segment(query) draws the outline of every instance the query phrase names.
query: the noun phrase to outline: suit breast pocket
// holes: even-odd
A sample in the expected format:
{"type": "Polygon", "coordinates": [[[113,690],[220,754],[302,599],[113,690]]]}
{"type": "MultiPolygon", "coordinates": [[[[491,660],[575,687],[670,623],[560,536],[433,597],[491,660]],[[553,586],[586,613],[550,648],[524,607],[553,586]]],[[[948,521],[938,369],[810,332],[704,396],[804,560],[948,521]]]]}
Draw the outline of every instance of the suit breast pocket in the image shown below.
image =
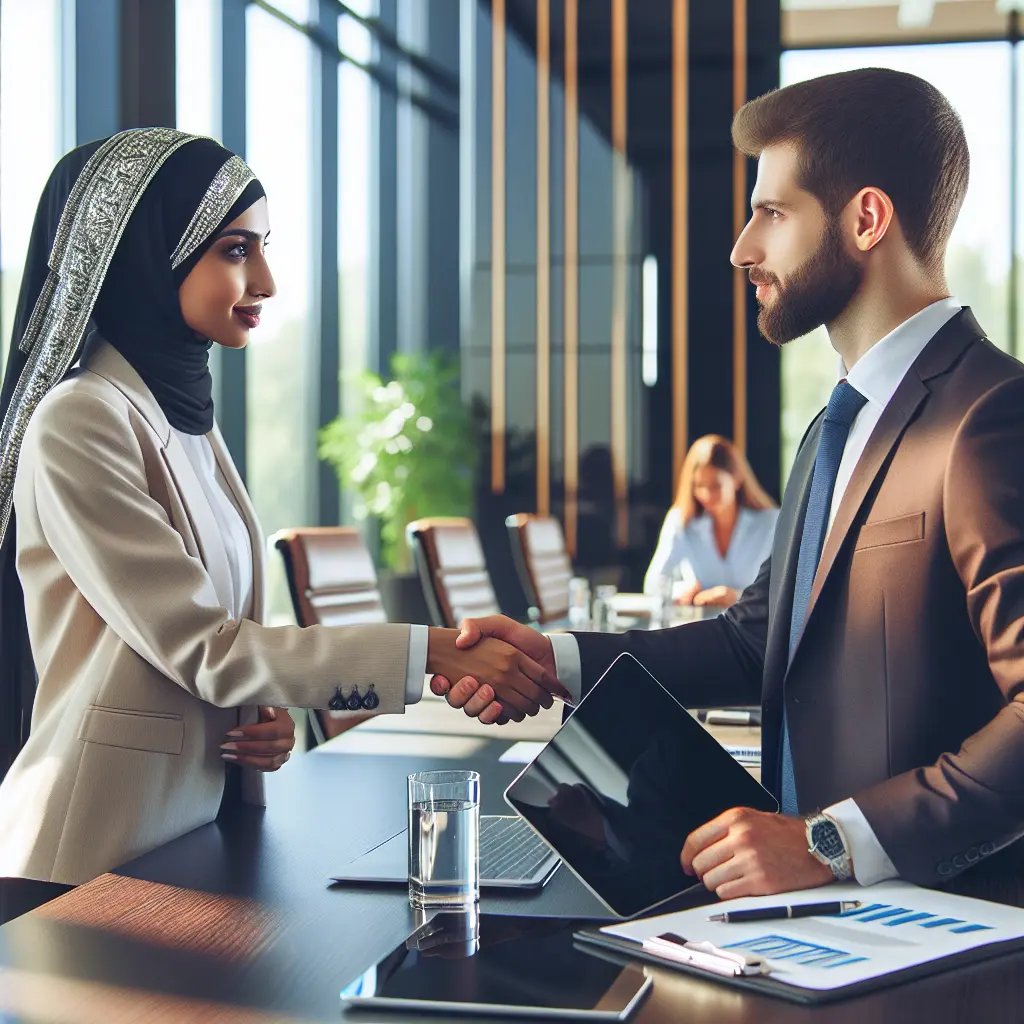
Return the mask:
{"type": "Polygon", "coordinates": [[[855,547],[856,551],[874,548],[891,546],[910,543],[924,539],[925,512],[921,511],[906,515],[878,521],[866,523],[861,527],[855,547]]]}
{"type": "Polygon", "coordinates": [[[87,742],[164,754],[178,755],[182,751],[184,730],[182,716],[173,714],[144,712],[107,708],[92,705],[87,711],[79,732],[79,739],[87,742]]]}

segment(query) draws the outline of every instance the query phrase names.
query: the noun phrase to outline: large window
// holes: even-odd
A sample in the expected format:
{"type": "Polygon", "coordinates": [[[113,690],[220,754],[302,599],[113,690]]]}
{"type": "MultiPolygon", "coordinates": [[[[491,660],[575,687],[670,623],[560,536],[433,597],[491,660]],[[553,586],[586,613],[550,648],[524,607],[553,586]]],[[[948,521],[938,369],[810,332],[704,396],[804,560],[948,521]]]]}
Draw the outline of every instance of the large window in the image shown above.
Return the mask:
{"type": "MultiPolygon", "coordinates": [[[[370,296],[372,127],[373,94],[377,86],[364,70],[345,60],[338,65],[339,110],[338,139],[339,190],[338,231],[341,393],[342,412],[352,410],[357,394],[355,384],[359,374],[368,367],[370,342],[370,296]]],[[[338,25],[340,50],[355,61],[368,65],[376,59],[376,45],[369,30],[350,14],[341,14],[338,25]]],[[[376,0],[351,0],[349,8],[365,18],[376,12],[376,0]]]]}
{"type": "Polygon", "coordinates": [[[221,0],[176,0],[176,126],[185,131],[221,139],[221,31],[222,13],[221,0]]]}
{"type": "Polygon", "coordinates": [[[65,123],[62,0],[0,3],[0,165],[4,169],[0,177],[0,284],[2,305],[0,354],[6,360],[30,234],[38,200],[52,168],[65,149],[65,123]]]}
{"type": "MultiPolygon", "coordinates": [[[[308,37],[262,9],[252,5],[247,11],[247,160],[267,190],[272,230],[268,255],[279,293],[266,305],[263,325],[252,335],[246,361],[248,486],[265,534],[290,526],[312,525],[317,520],[315,503],[317,403],[313,377],[318,341],[318,320],[314,307],[315,187],[315,152],[313,89],[314,48],[308,37]]],[[[291,617],[291,606],[278,558],[269,559],[271,574],[268,612],[271,618],[291,617]]],[[[292,0],[287,12],[310,22],[310,11],[292,0]]]]}
{"type": "MultiPolygon", "coordinates": [[[[971,154],[971,183],[950,243],[946,271],[952,295],[973,310],[992,341],[1012,352],[1010,305],[1011,233],[1011,44],[994,42],[791,51],[783,55],[780,80],[783,86],[825,74],[865,67],[886,67],[914,74],[935,84],[949,99],[962,118],[971,154]]],[[[838,360],[823,328],[784,347],[782,354],[782,478],[787,478],[797,447],[809,420],[823,407],[837,378],[838,360]]]]}

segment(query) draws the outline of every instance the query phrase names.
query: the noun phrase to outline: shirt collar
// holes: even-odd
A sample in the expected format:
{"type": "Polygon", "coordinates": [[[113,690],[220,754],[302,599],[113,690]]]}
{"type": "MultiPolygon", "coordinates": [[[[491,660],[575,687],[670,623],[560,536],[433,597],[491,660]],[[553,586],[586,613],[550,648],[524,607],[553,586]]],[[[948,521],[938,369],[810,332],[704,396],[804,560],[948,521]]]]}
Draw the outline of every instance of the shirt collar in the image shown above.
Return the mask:
{"type": "Polygon", "coordinates": [[[839,375],[844,378],[873,404],[881,408],[885,407],[912,365],[931,339],[943,325],[961,310],[961,305],[954,298],[944,298],[929,305],[901,324],[874,345],[847,371],[840,358],[839,375]]]}

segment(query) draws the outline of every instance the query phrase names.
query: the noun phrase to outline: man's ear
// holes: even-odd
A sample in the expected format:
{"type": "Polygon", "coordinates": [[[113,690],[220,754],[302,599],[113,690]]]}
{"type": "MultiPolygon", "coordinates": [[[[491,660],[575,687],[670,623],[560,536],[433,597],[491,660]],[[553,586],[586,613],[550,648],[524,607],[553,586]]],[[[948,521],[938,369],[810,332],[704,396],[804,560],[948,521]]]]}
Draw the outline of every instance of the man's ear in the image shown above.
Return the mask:
{"type": "Polygon", "coordinates": [[[887,234],[894,217],[894,206],[889,196],[881,189],[871,186],[860,190],[849,202],[844,213],[852,224],[854,245],[860,252],[867,252],[874,248],[887,234]]]}

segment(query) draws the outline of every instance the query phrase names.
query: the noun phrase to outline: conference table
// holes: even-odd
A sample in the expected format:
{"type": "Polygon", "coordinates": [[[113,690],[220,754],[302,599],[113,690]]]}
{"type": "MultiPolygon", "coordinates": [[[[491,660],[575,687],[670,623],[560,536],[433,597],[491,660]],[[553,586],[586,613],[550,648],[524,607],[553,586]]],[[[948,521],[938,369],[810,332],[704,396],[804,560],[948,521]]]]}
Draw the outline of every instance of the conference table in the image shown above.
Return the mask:
{"type": "MultiPolygon", "coordinates": [[[[340,990],[408,937],[416,923],[404,888],[331,886],[329,876],[366,849],[405,827],[405,777],[412,771],[458,767],[475,767],[482,775],[482,813],[504,813],[502,791],[522,767],[498,759],[522,734],[474,725],[450,736],[362,726],[309,753],[295,756],[280,772],[267,778],[268,807],[242,807],[0,928],[0,1021],[114,1022],[259,1022],[336,1021],[341,1019],[340,990]]],[[[634,1019],[640,1024],[780,1022],[999,1021],[1019,1021],[1024,1000],[1024,953],[1012,955],[817,1009],[736,991],[718,982],[655,968],[653,992],[634,1019]]],[[[607,913],[564,867],[539,893],[482,897],[483,912],[601,920],[607,913]]],[[[451,710],[426,704],[422,715],[455,714],[451,710]]],[[[737,730],[735,738],[744,743],[749,730],[737,730]]]]}

